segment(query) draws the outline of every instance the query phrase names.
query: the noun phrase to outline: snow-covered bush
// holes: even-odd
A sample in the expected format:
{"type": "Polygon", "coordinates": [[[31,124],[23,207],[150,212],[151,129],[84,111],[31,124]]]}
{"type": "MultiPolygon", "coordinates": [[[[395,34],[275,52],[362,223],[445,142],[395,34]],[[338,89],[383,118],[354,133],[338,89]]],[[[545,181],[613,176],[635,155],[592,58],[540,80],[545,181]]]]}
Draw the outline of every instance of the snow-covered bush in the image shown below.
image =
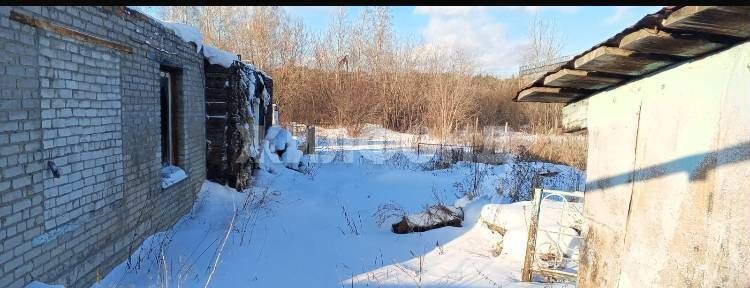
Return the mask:
{"type": "Polygon", "coordinates": [[[282,164],[286,167],[295,170],[300,170],[300,168],[304,166],[303,153],[298,148],[298,143],[288,130],[278,127],[270,127],[266,134],[266,138],[262,143],[262,153],[260,161],[261,163],[261,168],[270,172],[274,172],[274,167],[282,164]]]}

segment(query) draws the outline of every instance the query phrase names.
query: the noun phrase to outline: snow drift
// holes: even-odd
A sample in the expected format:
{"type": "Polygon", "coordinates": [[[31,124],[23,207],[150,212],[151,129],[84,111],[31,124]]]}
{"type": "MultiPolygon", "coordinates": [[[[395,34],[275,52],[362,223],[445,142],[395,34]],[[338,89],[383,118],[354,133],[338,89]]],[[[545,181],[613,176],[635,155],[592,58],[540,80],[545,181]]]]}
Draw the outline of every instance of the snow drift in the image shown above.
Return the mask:
{"type": "Polygon", "coordinates": [[[261,167],[265,170],[273,173],[278,165],[283,165],[289,169],[298,170],[304,165],[303,161],[303,155],[302,151],[298,149],[298,140],[294,138],[288,130],[278,127],[270,127],[266,134],[266,138],[262,143],[261,167]]]}
{"type": "MultiPolygon", "coordinates": [[[[216,270],[209,287],[383,287],[414,287],[417,276],[423,287],[558,287],[562,284],[536,283],[519,283],[525,249],[531,202],[527,201],[506,204],[496,190],[498,178],[512,176],[510,164],[478,166],[492,176],[481,178],[479,196],[469,199],[456,194],[455,184],[475,174],[474,164],[460,162],[445,169],[427,171],[380,162],[361,161],[318,163],[312,176],[287,169],[282,161],[284,153],[296,149],[291,135],[279,128],[273,128],[264,140],[262,154],[279,162],[264,162],[273,168],[273,174],[260,170],[253,187],[241,192],[208,182],[203,185],[192,211],[170,229],[149,237],[134,254],[105,277],[96,287],[205,287],[210,270],[216,270]],[[461,227],[445,227],[420,233],[393,234],[390,227],[381,227],[373,215],[383,203],[396,203],[406,211],[422,211],[436,202],[435,197],[462,209],[464,215],[461,227]],[[261,191],[277,192],[272,200],[279,206],[267,215],[257,209],[235,210],[248,201],[266,201],[261,191]],[[352,225],[359,233],[348,233],[347,225],[352,225]],[[238,222],[228,230],[235,214],[238,222]],[[226,242],[223,254],[217,251],[226,242]]],[[[564,165],[521,163],[517,165],[537,165],[560,172],[545,183],[549,189],[572,190],[579,179],[567,174],[582,176],[582,172],[564,165]]],[[[576,219],[559,218],[560,203],[544,203],[539,228],[553,228],[559,220],[570,230],[576,219]]],[[[383,146],[373,149],[374,143],[361,140],[346,142],[355,159],[361,159],[363,154],[386,150],[383,146]]],[[[560,246],[577,247],[577,240],[563,238],[560,246]]],[[[415,151],[401,150],[404,154],[416,154],[415,151]]],[[[403,213],[388,220],[398,221],[403,213]]],[[[420,217],[410,219],[417,223],[420,217]]]]}

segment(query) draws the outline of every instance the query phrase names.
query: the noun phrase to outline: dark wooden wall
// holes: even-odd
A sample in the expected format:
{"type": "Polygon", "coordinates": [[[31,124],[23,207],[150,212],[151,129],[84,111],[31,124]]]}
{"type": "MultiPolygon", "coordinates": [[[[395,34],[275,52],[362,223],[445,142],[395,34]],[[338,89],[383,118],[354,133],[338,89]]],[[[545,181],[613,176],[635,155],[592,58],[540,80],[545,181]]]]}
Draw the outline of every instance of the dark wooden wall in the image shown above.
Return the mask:
{"type": "Polygon", "coordinates": [[[206,125],[207,149],[207,179],[216,182],[224,184],[227,176],[229,172],[227,168],[223,157],[226,153],[225,144],[225,130],[227,119],[228,110],[231,103],[231,85],[224,84],[231,80],[234,71],[218,65],[210,64],[206,61],[204,64],[206,81],[206,108],[207,114],[206,125]]]}
{"type": "MultiPolygon", "coordinates": [[[[254,136],[252,132],[248,135],[240,130],[248,120],[247,109],[247,92],[242,87],[241,83],[242,64],[235,63],[229,68],[205,62],[206,88],[206,108],[207,112],[206,131],[208,143],[207,148],[207,179],[219,183],[240,189],[246,186],[250,175],[246,175],[256,167],[258,163],[257,159],[248,160],[241,155],[244,146],[248,142],[252,143],[254,136]]],[[[264,88],[268,91],[272,102],[272,80],[261,73],[255,72],[256,84],[253,98],[261,98],[259,125],[250,125],[251,129],[259,129],[258,134],[259,140],[263,139],[266,131],[272,122],[272,103],[263,103],[262,92],[264,88]]]]}

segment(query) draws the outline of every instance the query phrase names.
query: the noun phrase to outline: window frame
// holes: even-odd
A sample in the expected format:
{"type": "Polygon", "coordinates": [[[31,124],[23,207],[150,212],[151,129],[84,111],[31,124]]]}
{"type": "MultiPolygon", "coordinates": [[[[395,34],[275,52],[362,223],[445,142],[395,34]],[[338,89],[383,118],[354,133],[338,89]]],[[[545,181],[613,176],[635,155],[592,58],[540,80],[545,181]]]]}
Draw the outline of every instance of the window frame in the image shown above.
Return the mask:
{"type": "Polygon", "coordinates": [[[160,133],[161,137],[161,149],[162,157],[161,161],[163,166],[167,165],[176,166],[180,166],[180,138],[181,130],[179,129],[181,121],[179,113],[180,99],[178,84],[179,71],[174,68],[162,66],[159,73],[160,77],[160,102],[161,116],[160,123],[161,129],[160,133]],[[167,82],[167,97],[162,96],[162,90],[165,78],[167,82]],[[166,109],[163,108],[165,97],[166,99],[166,109]],[[166,136],[164,127],[166,121],[166,136]]]}
{"type": "Polygon", "coordinates": [[[182,84],[182,69],[170,66],[160,65],[159,74],[159,95],[160,123],[161,177],[161,189],[165,190],[174,185],[179,183],[188,178],[187,172],[180,167],[184,160],[181,158],[186,147],[182,146],[185,136],[186,131],[182,130],[183,116],[180,111],[182,107],[184,99],[180,85],[182,84]],[[166,94],[163,88],[166,82],[166,94]]]}

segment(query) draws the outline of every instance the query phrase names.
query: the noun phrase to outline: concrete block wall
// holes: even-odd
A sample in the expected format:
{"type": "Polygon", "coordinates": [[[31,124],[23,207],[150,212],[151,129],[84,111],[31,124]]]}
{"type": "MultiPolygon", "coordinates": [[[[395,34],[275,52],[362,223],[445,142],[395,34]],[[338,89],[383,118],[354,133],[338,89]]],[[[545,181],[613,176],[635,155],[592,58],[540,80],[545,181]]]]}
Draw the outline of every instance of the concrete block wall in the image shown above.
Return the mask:
{"type": "Polygon", "coordinates": [[[583,241],[577,287],[750,287],[750,208],[750,77],[750,42],[745,42],[720,52],[687,62],[594,95],[588,99],[588,156],[586,194],[584,209],[583,241]]]}
{"type": "Polygon", "coordinates": [[[190,209],[205,175],[205,118],[203,60],[192,44],[186,43],[155,21],[135,12],[130,12],[120,7],[0,7],[0,287],[21,287],[34,280],[71,287],[87,287],[125,259],[151,234],[169,227],[190,209]],[[162,190],[160,180],[161,158],[159,71],[162,65],[178,69],[179,166],[187,172],[188,179],[162,190]],[[29,26],[9,19],[11,10],[131,47],[132,53],[122,52],[29,26]],[[47,167],[48,160],[54,162],[62,175],[56,179],[47,167]]]}

